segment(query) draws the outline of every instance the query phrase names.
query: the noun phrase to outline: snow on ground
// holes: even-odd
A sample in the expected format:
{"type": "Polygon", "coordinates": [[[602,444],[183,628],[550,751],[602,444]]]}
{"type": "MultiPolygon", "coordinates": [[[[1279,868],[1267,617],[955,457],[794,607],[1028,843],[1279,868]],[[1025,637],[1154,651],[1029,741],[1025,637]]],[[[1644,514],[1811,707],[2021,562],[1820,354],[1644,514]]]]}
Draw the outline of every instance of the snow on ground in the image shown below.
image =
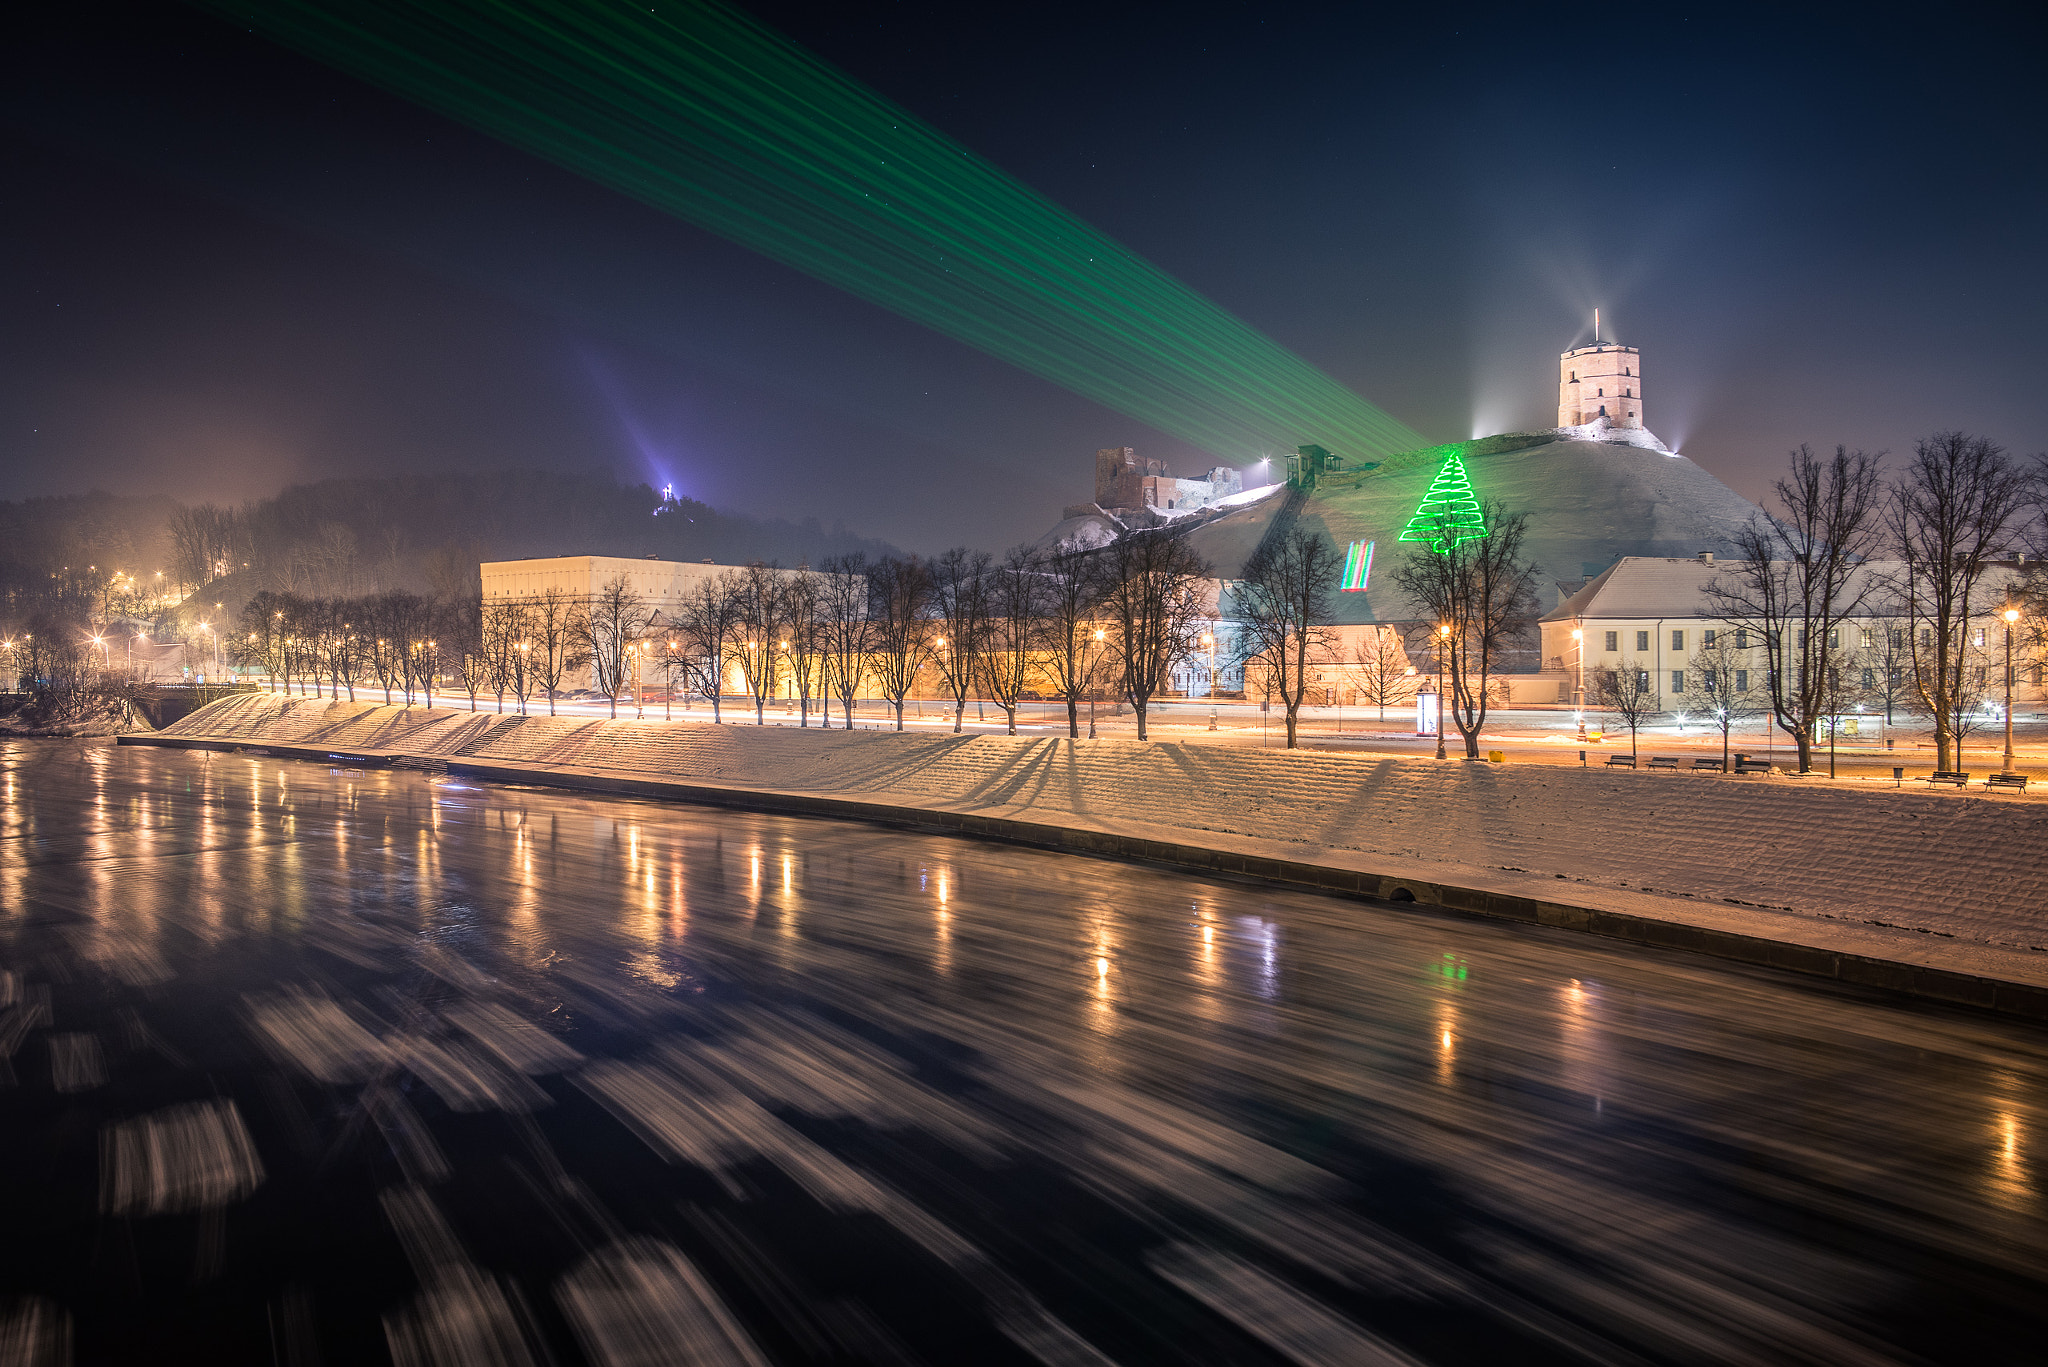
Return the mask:
{"type": "Polygon", "coordinates": [[[1924,791],[1827,788],[1768,778],[1446,762],[1384,755],[1227,748],[1202,744],[848,731],[498,714],[243,695],[206,707],[164,733],[550,765],[778,790],[826,793],[1066,824],[1137,823],[1226,845],[1231,835],[1316,849],[1373,853],[1444,867],[1443,882],[1461,867],[1924,932],[1983,944],[2048,949],[2048,799],[1924,791]]]}

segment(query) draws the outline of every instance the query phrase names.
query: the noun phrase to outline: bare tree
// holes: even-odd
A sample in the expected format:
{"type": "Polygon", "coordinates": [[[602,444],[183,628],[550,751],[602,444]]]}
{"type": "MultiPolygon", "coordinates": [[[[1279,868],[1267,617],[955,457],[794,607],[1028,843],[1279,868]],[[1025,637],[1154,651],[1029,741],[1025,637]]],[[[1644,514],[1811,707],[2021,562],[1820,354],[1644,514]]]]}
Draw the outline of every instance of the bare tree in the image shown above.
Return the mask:
{"type": "Polygon", "coordinates": [[[676,617],[682,670],[712,704],[714,724],[722,723],[722,696],[729,649],[741,620],[746,578],[742,572],[729,571],[700,580],[686,595],[676,617]]]}
{"type": "Polygon", "coordinates": [[[1067,704],[1070,738],[1079,738],[1079,703],[1096,687],[1095,678],[1102,655],[1103,632],[1095,620],[1100,601],[1101,576],[1095,557],[1084,551],[1065,549],[1052,553],[1044,563],[1044,658],[1059,697],[1067,704]]]}
{"type": "MultiPolygon", "coordinates": [[[[802,567],[786,577],[783,586],[783,626],[789,646],[786,661],[790,678],[799,701],[799,728],[808,727],[809,709],[814,690],[821,683],[822,659],[818,644],[822,606],[820,581],[806,569],[802,567]]],[[[828,705],[825,709],[825,721],[830,722],[828,705]]]]}
{"type": "Polygon", "coordinates": [[[985,635],[980,657],[983,680],[990,696],[1006,711],[1008,735],[1017,735],[1017,712],[1021,697],[1037,674],[1041,640],[1045,634],[1044,605],[1049,585],[1040,558],[1029,546],[1019,546],[1008,552],[1002,561],[987,572],[985,635]]]}
{"type": "Polygon", "coordinates": [[[1480,511],[1487,530],[1482,536],[1460,539],[1447,515],[1440,536],[1411,553],[1396,572],[1395,582],[1433,625],[1432,643],[1442,655],[1442,670],[1451,693],[1452,718],[1464,741],[1468,759],[1478,759],[1480,735],[1495,695],[1494,674],[1508,648],[1530,629],[1535,607],[1535,567],[1522,559],[1527,517],[1490,500],[1480,511]]]}
{"type": "Polygon", "coordinates": [[[484,648],[484,606],[479,595],[457,599],[447,605],[447,617],[442,628],[442,635],[447,641],[457,680],[469,699],[471,712],[478,711],[478,693],[490,683],[491,672],[484,648]]]}
{"type": "Polygon", "coordinates": [[[494,599],[482,603],[478,650],[487,685],[494,691],[498,708],[502,712],[506,692],[517,694],[518,684],[515,675],[520,669],[516,657],[523,653],[519,647],[526,636],[528,607],[518,600],[494,599]]]}
{"type": "MultiPolygon", "coordinates": [[[[844,728],[852,730],[854,700],[868,669],[868,657],[872,644],[869,617],[870,569],[865,555],[855,553],[831,558],[822,563],[823,579],[818,612],[816,639],[823,664],[827,691],[838,695],[842,701],[844,728]]],[[[829,727],[829,709],[825,720],[829,727]]]]}
{"type": "Polygon", "coordinates": [[[1869,700],[1882,705],[1887,727],[1894,725],[1896,709],[1909,705],[1915,698],[1911,677],[1912,655],[1912,626],[1904,615],[1878,615],[1858,629],[1870,633],[1870,643],[1864,655],[1871,675],[1869,686],[1862,690],[1869,700]]]}
{"type": "Polygon", "coordinates": [[[1387,627],[1374,626],[1354,646],[1352,671],[1361,697],[1378,707],[1379,719],[1384,724],[1386,707],[1400,705],[1413,699],[1417,691],[1416,671],[1410,661],[1397,632],[1387,627]]]}
{"type": "Polygon", "coordinates": [[[1238,648],[1247,668],[1257,667],[1267,676],[1269,691],[1280,696],[1285,711],[1287,748],[1297,747],[1299,711],[1308,688],[1311,664],[1331,659],[1338,638],[1333,626],[1332,596],[1341,576],[1342,560],[1331,541],[1317,533],[1298,526],[1279,538],[1262,543],[1245,565],[1231,592],[1232,614],[1239,623],[1238,648]]]}
{"type": "Polygon", "coordinates": [[[962,731],[965,703],[980,676],[980,659],[987,618],[986,579],[992,559],[987,552],[957,546],[928,561],[932,585],[932,611],[936,624],[933,658],[939,676],[954,704],[954,732],[962,731]]]}
{"type": "Polygon", "coordinates": [[[1790,454],[1788,474],[1773,485],[1781,513],[1758,511],[1735,537],[1737,556],[1702,589],[1712,614],[1740,629],[1756,631],[1766,659],[1765,677],[1772,717],[1796,742],[1799,773],[1811,772],[1815,726],[1831,705],[1832,669],[1840,668],[1841,632],[1850,619],[1863,615],[1881,585],[1862,565],[1879,546],[1883,526],[1879,458],[1838,446],[1832,458],[1818,457],[1804,444],[1790,454]]]}
{"type": "Polygon", "coordinates": [[[549,715],[556,714],[556,696],[567,676],[590,665],[585,606],[565,588],[553,585],[529,601],[527,637],[531,642],[531,667],[535,684],[548,695],[549,715]]]}
{"type": "Polygon", "coordinates": [[[1937,769],[1948,770],[1972,709],[1968,633],[1972,617],[1989,609],[1978,594],[1987,569],[2022,542],[2033,493],[2027,471],[2010,460],[2002,448],[1987,439],[1951,430],[1923,439],[1893,487],[1888,520],[1893,548],[1904,566],[1903,607],[1912,635],[1912,676],[1921,707],[1934,723],[1937,769]]]}
{"type": "Polygon", "coordinates": [[[585,640],[600,688],[610,700],[610,715],[616,719],[618,694],[625,685],[631,665],[630,648],[646,630],[649,618],[648,607],[624,575],[617,575],[597,590],[584,612],[585,640]]]}
{"type": "Polygon", "coordinates": [[[736,587],[737,610],[732,630],[731,646],[756,707],[757,726],[765,724],[765,702],[775,696],[787,659],[785,580],[779,568],[757,562],[740,574],[736,587]]]}
{"type": "Polygon", "coordinates": [[[1637,734],[1640,727],[1662,712],[1662,702],[1649,670],[1640,667],[1636,660],[1624,658],[1617,667],[1603,668],[1595,671],[1593,695],[1597,703],[1621,718],[1631,730],[1631,754],[1638,753],[1637,734]]]}
{"type": "Polygon", "coordinates": [[[1192,655],[1204,615],[1203,589],[1211,571],[1198,554],[1179,537],[1141,532],[1121,538],[1100,553],[1105,586],[1101,602],[1102,616],[1107,623],[1119,689],[1134,711],[1138,740],[1148,740],[1148,710],[1152,699],[1167,688],[1175,668],[1192,655]]]}
{"type": "Polygon", "coordinates": [[[896,730],[903,731],[903,703],[927,661],[931,647],[930,603],[932,587],[926,564],[915,557],[888,557],[874,565],[870,573],[870,601],[874,670],[882,691],[895,710],[896,730]]]}
{"type": "Polygon", "coordinates": [[[1698,637],[1700,644],[1688,664],[1709,698],[1708,721],[1717,728],[1723,738],[1723,772],[1729,772],[1731,733],[1747,720],[1764,714],[1757,704],[1755,693],[1748,688],[1752,651],[1746,637],[1725,626],[1702,628],[1698,637]]]}

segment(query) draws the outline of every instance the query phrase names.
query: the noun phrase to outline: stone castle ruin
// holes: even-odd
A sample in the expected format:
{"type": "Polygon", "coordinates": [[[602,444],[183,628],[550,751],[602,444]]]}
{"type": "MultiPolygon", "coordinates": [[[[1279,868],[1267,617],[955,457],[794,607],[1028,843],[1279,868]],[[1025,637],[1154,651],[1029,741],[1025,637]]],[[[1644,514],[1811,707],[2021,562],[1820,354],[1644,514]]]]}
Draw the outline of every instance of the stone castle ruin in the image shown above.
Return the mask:
{"type": "Polygon", "coordinates": [[[1221,465],[1210,468],[1201,479],[1172,476],[1164,459],[1139,456],[1133,447],[1098,449],[1095,460],[1095,495],[1093,505],[1079,505],[1067,511],[1066,516],[1082,516],[1099,510],[1125,521],[1149,522],[1154,515],[1200,510],[1244,491],[1240,471],[1221,465]]]}

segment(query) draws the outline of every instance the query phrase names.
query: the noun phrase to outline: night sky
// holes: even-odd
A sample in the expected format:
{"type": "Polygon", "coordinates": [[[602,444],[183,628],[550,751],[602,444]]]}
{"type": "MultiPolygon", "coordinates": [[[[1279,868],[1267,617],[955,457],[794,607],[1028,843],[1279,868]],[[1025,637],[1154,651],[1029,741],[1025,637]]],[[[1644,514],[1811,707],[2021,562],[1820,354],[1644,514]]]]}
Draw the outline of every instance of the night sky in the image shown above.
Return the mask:
{"type": "MultiPolygon", "coordinates": [[[[1820,13],[1647,7],[1171,7],[903,5],[748,5],[752,12],[1135,249],[1434,440],[1554,423],[1556,357],[1602,311],[1609,336],[1643,348],[1651,429],[1748,496],[1760,497],[1788,447],[1802,441],[1899,450],[1933,429],[1963,426],[2028,454],[2048,445],[2048,211],[2038,80],[2043,34],[2011,9],[1820,13]]],[[[1092,451],[1129,443],[1193,473],[1214,457],[214,19],[173,5],[113,5],[37,19],[0,52],[0,290],[0,498],[108,489],[230,501],[324,475],[517,466],[606,468],[746,512],[818,517],[919,550],[964,541],[995,547],[1037,534],[1090,491],[1092,451]]]]}

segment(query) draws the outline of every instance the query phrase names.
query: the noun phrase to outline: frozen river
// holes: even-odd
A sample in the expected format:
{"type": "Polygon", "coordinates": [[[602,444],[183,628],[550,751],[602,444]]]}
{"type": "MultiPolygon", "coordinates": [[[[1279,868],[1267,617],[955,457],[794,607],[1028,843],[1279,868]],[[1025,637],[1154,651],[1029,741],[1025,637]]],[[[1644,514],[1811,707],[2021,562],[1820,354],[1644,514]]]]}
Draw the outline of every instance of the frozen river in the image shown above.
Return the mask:
{"type": "Polygon", "coordinates": [[[2048,1031],[1595,940],[938,836],[225,755],[38,741],[0,745],[0,1217],[0,1360],[105,1362],[400,1363],[2038,1363],[2048,1319],[2048,1031]]]}

